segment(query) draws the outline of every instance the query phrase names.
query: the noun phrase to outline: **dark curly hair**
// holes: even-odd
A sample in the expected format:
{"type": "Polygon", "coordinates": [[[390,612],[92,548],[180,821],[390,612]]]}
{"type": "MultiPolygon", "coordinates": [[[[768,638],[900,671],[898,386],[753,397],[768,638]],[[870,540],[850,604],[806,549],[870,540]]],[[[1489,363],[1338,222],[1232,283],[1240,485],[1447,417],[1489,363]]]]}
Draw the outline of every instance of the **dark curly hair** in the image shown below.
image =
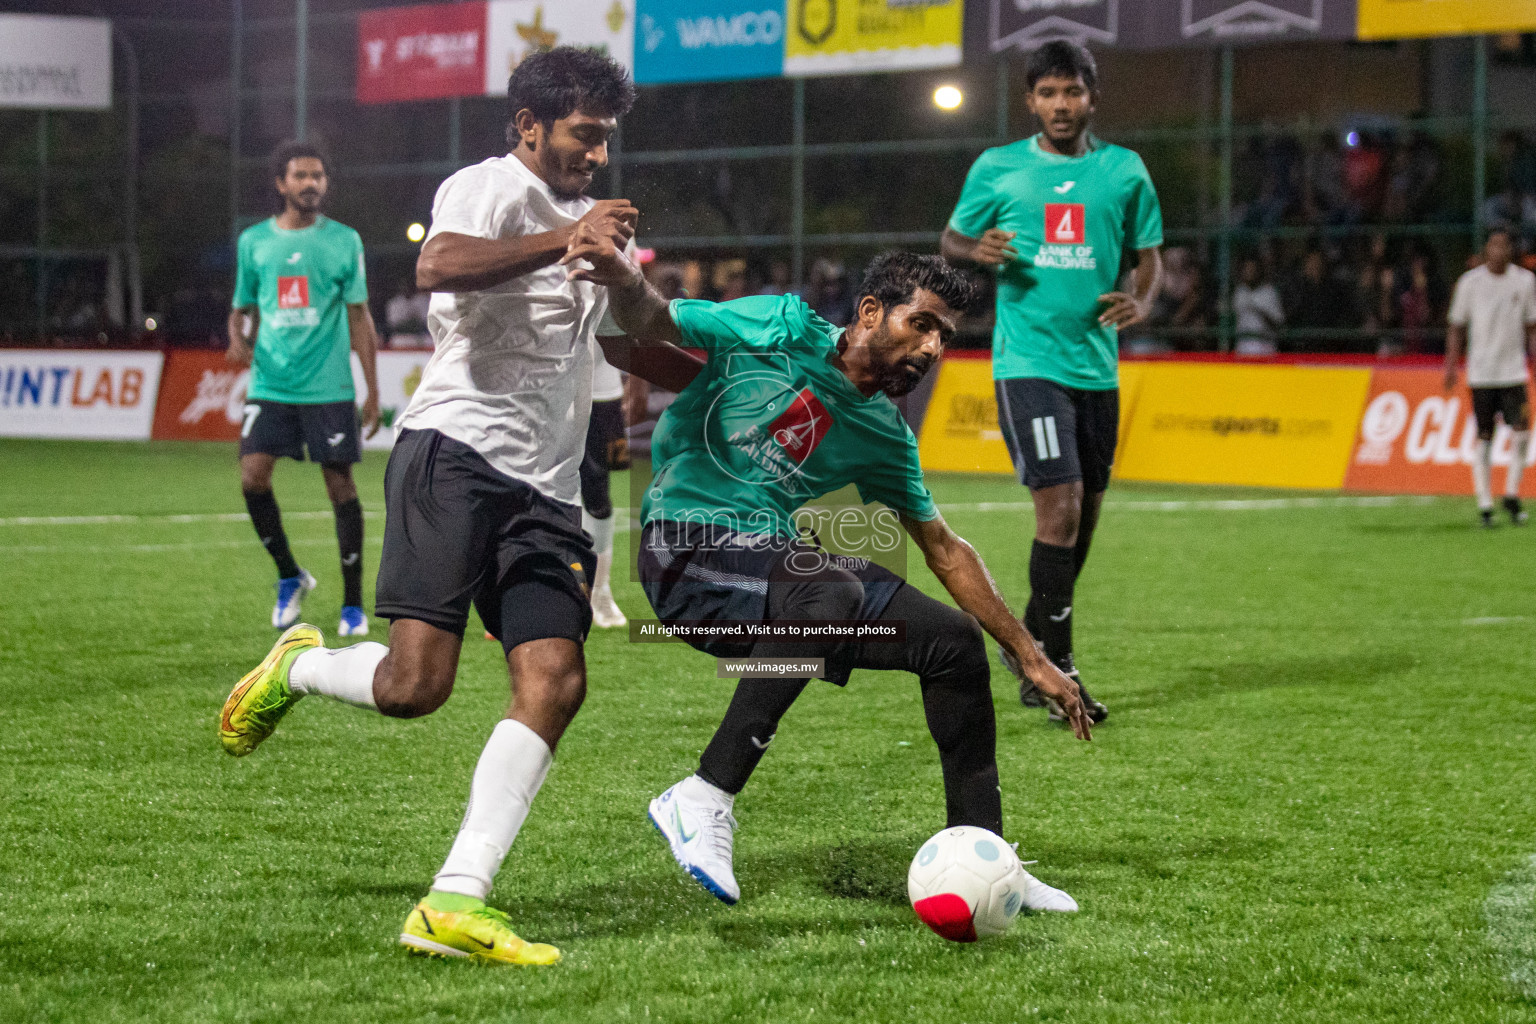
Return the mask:
{"type": "Polygon", "coordinates": [[[293,159],[310,158],[319,160],[326,174],[329,175],[331,170],[329,160],[318,147],[310,143],[296,140],[287,140],[282,142],[274,149],[270,158],[270,168],[273,179],[282,179],[286,177],[288,165],[293,159]]]}
{"type": "Polygon", "coordinates": [[[931,291],[957,313],[968,313],[976,302],[977,292],[969,278],[939,256],[900,252],[886,252],[878,256],[867,266],[856,300],[872,295],[888,310],[911,301],[919,288],[931,291]]]}
{"type": "Polygon", "coordinates": [[[1032,91],[1039,80],[1047,77],[1080,78],[1091,93],[1097,89],[1097,70],[1096,61],[1088,50],[1079,44],[1065,40],[1053,40],[1042,45],[1029,56],[1026,69],[1026,85],[1032,91]]]}
{"type": "Polygon", "coordinates": [[[559,46],[525,57],[514,70],[508,82],[508,110],[513,122],[507,126],[507,142],[514,147],[517,142],[515,119],[519,111],[527,109],[548,129],[557,121],[579,110],[604,116],[621,117],[629,111],[635,101],[636,91],[628,72],[599,49],[559,46]]]}

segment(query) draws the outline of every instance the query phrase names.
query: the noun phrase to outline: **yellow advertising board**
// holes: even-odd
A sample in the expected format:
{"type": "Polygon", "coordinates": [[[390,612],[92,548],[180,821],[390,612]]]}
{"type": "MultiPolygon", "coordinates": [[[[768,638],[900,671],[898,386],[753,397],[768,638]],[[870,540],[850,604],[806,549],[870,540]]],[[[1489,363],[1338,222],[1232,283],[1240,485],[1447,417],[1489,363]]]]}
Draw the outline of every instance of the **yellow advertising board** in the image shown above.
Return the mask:
{"type": "Polygon", "coordinates": [[[794,76],[958,66],[962,57],[963,0],[788,0],[788,29],[786,33],[784,74],[794,76]]]}
{"type": "Polygon", "coordinates": [[[1127,403],[1117,475],[1123,479],[1299,488],[1341,488],[1372,376],[1370,370],[1262,365],[1254,366],[1169,362],[1142,364],[1134,404],[1127,403]]]}
{"type": "Polygon", "coordinates": [[[997,407],[990,360],[972,359],[947,359],[940,364],[937,380],[921,426],[919,441],[920,461],[925,470],[1013,474],[1013,470],[998,422],[997,407]]]}
{"type": "Polygon", "coordinates": [[[1536,0],[1359,0],[1358,19],[1358,34],[1361,39],[1382,39],[1424,36],[1439,36],[1531,31],[1536,30],[1536,0]]]}

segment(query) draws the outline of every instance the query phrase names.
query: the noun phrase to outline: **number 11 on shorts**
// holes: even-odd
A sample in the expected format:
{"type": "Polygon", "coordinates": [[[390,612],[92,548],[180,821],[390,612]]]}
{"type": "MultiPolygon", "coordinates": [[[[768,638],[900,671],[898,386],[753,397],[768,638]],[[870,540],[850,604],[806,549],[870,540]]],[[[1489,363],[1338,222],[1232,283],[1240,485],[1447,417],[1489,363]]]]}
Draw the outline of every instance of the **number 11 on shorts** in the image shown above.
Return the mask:
{"type": "Polygon", "coordinates": [[[1033,418],[1031,423],[1037,451],[1037,457],[1041,460],[1053,459],[1060,457],[1060,451],[1055,416],[1033,418]]]}

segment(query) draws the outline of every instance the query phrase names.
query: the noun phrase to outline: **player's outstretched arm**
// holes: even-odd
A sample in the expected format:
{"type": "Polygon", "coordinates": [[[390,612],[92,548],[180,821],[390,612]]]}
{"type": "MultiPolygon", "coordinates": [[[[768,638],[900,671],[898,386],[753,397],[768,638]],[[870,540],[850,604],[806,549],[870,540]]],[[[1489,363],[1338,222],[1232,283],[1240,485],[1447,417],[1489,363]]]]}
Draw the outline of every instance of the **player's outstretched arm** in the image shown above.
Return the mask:
{"type": "Polygon", "coordinates": [[[622,249],[634,235],[639,212],[627,199],[600,200],[578,221],[568,227],[544,233],[506,238],[484,238],[448,231],[438,232],[424,244],[418,259],[416,275],[418,288],[435,292],[467,292],[484,290],[556,263],[564,256],[576,231],[585,225],[603,237],[613,239],[622,249]]]}
{"type": "Polygon", "coordinates": [[[569,246],[559,263],[569,267],[569,278],[598,284],[608,288],[610,315],[616,325],[626,332],[627,337],[599,338],[606,358],[616,368],[633,374],[658,387],[677,392],[689,385],[704,364],[681,349],[682,333],[671,317],[668,302],[648,283],[640,269],[612,239],[604,236],[596,227],[578,224],[569,246]]]}
{"type": "Polygon", "coordinates": [[[1028,678],[1041,692],[1060,704],[1078,739],[1091,740],[1091,723],[1079,697],[1077,686],[1044,656],[1020,621],[1014,617],[975,549],[951,530],[941,516],[929,521],[922,521],[903,516],[901,520],[904,528],[923,552],[927,564],[962,610],[974,616],[985,631],[1012,653],[1028,678]]]}

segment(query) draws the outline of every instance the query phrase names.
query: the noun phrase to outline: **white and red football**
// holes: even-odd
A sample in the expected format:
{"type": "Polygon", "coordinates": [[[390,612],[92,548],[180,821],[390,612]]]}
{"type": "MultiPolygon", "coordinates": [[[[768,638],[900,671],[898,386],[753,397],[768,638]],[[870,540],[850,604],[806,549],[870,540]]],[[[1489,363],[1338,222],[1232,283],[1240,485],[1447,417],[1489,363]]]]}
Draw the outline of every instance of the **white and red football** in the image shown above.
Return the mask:
{"type": "Polygon", "coordinates": [[[922,845],[913,860],[908,873],[908,895],[919,918],[940,936],[952,941],[967,942],[1004,933],[1021,909],[1025,874],[1014,849],[999,836],[981,827],[963,826],[942,830],[922,845]]]}

